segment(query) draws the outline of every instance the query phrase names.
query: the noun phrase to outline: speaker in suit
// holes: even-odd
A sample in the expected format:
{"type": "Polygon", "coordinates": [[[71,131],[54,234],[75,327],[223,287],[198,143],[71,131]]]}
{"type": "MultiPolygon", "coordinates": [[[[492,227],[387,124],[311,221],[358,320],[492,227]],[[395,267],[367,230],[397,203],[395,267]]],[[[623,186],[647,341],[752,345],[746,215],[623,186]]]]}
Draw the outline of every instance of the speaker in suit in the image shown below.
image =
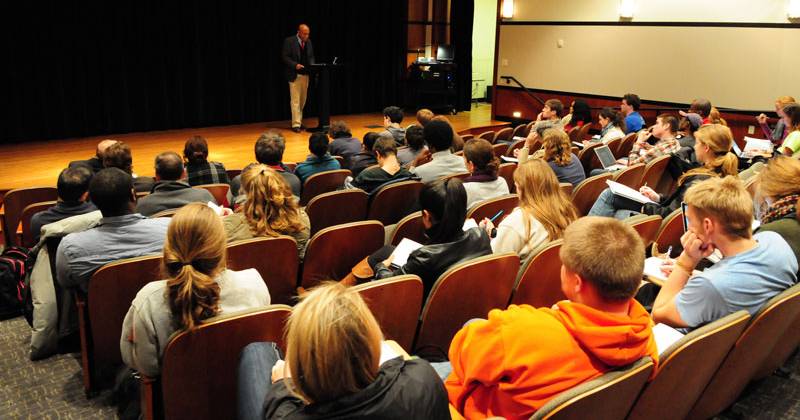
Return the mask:
{"type": "Polygon", "coordinates": [[[305,105],[309,80],[309,74],[307,66],[314,63],[314,57],[313,48],[310,38],[309,40],[310,29],[307,25],[301,24],[298,28],[297,34],[286,38],[283,43],[282,54],[282,58],[285,69],[285,75],[286,79],[289,84],[290,96],[290,105],[292,116],[291,126],[295,132],[299,132],[302,127],[303,109],[305,105]]]}

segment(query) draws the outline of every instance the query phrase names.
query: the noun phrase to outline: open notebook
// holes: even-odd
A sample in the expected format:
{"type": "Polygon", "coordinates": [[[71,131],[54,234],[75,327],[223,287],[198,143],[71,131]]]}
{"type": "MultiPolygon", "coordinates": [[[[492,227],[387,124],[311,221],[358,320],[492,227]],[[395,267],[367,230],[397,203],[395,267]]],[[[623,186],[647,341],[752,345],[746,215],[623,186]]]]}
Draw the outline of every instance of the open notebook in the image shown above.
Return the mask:
{"type": "MultiPolygon", "coordinates": [[[[410,254],[417,249],[423,246],[422,244],[407,238],[403,238],[395,248],[392,254],[394,257],[392,261],[392,267],[397,268],[401,267],[406,264],[407,261],[410,254]]],[[[465,231],[475,227],[479,227],[478,223],[473,218],[465,219],[465,222],[462,228],[465,231]]]]}
{"type": "Polygon", "coordinates": [[[652,329],[656,343],[658,354],[660,355],[673,344],[684,336],[684,334],[677,330],[667,325],[658,322],[652,329]]]}
{"type": "Polygon", "coordinates": [[[644,195],[638,191],[623,184],[619,183],[609,180],[605,181],[613,194],[629,199],[642,204],[651,203],[655,203],[644,195]]]}

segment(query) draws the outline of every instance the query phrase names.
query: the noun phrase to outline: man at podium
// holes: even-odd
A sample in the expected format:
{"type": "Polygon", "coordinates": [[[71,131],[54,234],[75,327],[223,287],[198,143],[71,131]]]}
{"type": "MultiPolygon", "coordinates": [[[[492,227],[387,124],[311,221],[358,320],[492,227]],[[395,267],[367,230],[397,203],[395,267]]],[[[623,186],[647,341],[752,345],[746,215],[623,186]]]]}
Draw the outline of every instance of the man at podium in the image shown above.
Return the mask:
{"type": "Polygon", "coordinates": [[[285,76],[289,84],[290,96],[290,105],[292,117],[291,125],[293,132],[300,132],[304,127],[302,123],[303,111],[306,101],[309,78],[308,66],[314,63],[314,56],[312,44],[309,38],[310,34],[310,28],[305,24],[299,24],[297,34],[289,37],[284,40],[282,51],[282,58],[285,68],[285,76]]]}

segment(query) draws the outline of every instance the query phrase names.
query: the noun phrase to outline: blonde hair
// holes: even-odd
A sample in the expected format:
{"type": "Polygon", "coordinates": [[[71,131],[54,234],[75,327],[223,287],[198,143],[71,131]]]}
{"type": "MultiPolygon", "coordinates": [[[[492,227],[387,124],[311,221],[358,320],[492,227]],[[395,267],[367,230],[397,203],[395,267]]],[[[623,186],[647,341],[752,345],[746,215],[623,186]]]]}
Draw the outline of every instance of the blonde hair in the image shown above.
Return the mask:
{"type": "Polygon", "coordinates": [[[747,239],[751,237],[752,225],[754,209],[753,200],[738,177],[727,176],[723,178],[711,178],[692,185],[687,191],[684,197],[684,202],[692,207],[703,217],[712,218],[719,223],[727,234],[747,239]]]}
{"type": "Polygon", "coordinates": [[[640,286],[644,262],[645,249],[641,238],[631,226],[612,218],[593,216],[586,216],[572,223],[564,232],[564,241],[560,251],[560,259],[565,267],[596,287],[600,297],[607,301],[622,301],[632,298],[640,286]]]}
{"type": "Polygon", "coordinates": [[[251,165],[242,175],[242,188],[247,198],[243,206],[238,209],[245,217],[251,229],[258,236],[276,236],[301,232],[305,227],[301,220],[299,205],[292,193],[291,189],[282,176],[268,166],[260,164],[261,165],[251,165]]]}
{"type": "Polygon", "coordinates": [[[718,109],[716,107],[712,107],[709,113],[708,118],[709,122],[712,124],[720,124],[724,126],[727,126],[727,122],[722,118],[720,113],[718,109]]]}
{"type": "Polygon", "coordinates": [[[172,314],[184,329],[193,330],[202,319],[213,317],[217,313],[220,290],[215,278],[226,267],[226,237],[220,217],[206,205],[199,203],[190,203],[179,209],[172,218],[169,225],[163,249],[162,271],[167,278],[167,296],[172,314]]]}
{"type": "Polygon", "coordinates": [[[731,130],[726,126],[718,124],[709,124],[701,127],[694,133],[695,141],[707,146],[716,157],[699,168],[691,169],[679,177],[678,182],[678,186],[683,185],[687,178],[697,175],[721,176],[738,175],[738,157],[730,151],[733,144],[733,136],[731,130]]]}
{"type": "Polygon", "coordinates": [[[775,102],[781,109],[788,105],[792,103],[796,103],[797,102],[794,97],[786,95],[784,96],[778,97],[775,102]]]}
{"type": "Polygon", "coordinates": [[[794,194],[800,194],[800,161],[786,156],[777,156],[769,161],[757,176],[757,189],[761,197],[769,197],[777,199],[794,194]]]}
{"type": "MultiPolygon", "coordinates": [[[[542,160],[534,159],[518,165],[514,173],[514,181],[518,185],[519,207],[526,213],[541,223],[546,230],[551,241],[561,238],[564,230],[572,222],[578,218],[577,211],[569,197],[561,190],[558,180],[549,165],[542,160]]],[[[531,236],[529,219],[525,217],[525,226],[526,238],[531,236]]]]}
{"type": "Polygon", "coordinates": [[[376,379],[379,369],[381,330],[373,315],[357,291],[335,282],[328,282],[309,291],[294,308],[289,318],[286,329],[286,362],[292,377],[287,383],[292,392],[307,403],[319,403],[335,400],[343,396],[357,392],[370,384],[376,379]]]}
{"type": "Polygon", "coordinates": [[[565,166],[571,163],[572,157],[571,144],[568,136],[562,129],[549,129],[544,132],[543,139],[544,161],[553,161],[559,166],[565,166]]]}

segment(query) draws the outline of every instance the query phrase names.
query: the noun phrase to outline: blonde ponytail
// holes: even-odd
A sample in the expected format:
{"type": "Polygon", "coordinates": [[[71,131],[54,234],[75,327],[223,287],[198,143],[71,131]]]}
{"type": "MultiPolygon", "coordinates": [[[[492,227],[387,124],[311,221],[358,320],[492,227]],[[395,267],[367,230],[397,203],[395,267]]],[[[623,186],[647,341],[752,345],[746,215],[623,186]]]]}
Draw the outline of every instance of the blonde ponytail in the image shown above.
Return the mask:
{"type": "Polygon", "coordinates": [[[701,127],[696,131],[695,136],[696,142],[709,147],[710,151],[715,154],[715,158],[706,163],[701,167],[690,170],[679,177],[678,184],[681,187],[688,178],[699,175],[706,175],[715,177],[736,176],[738,173],[738,157],[730,151],[733,143],[733,138],[731,130],[726,126],[719,124],[709,124],[701,127]]]}

